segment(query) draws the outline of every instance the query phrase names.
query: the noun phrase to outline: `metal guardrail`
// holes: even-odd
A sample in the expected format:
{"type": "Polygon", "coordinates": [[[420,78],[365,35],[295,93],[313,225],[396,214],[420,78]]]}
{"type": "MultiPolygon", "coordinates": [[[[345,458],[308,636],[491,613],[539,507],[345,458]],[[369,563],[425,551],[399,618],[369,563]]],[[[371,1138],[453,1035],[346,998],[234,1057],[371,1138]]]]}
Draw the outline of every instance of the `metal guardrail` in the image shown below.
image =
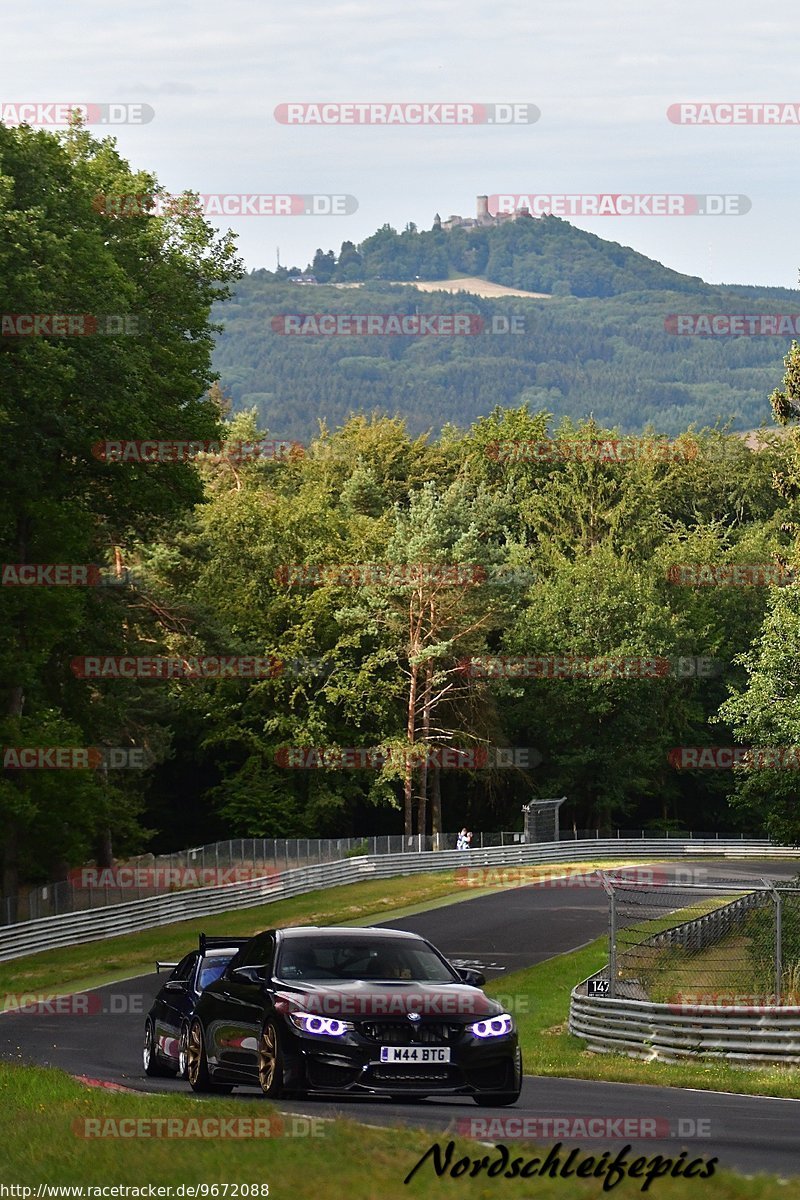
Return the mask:
{"type": "Polygon", "coordinates": [[[589,997],[585,994],[586,979],[572,991],[568,1027],[570,1033],[585,1040],[587,1049],[594,1052],[615,1052],[640,1059],[672,1062],[704,1056],[727,1059],[754,1066],[776,1063],[787,1065],[800,1065],[800,1006],[762,1006],[673,1005],[625,998],[589,997]]]}
{"type": "Polygon", "coordinates": [[[214,914],[257,906],[313,891],[359,881],[464,867],[559,863],[621,859],[685,858],[689,854],[773,857],[800,857],[799,849],[774,846],[765,841],[745,843],[739,840],[680,841],[676,839],[611,839],[511,845],[499,848],[362,856],[338,862],[305,867],[242,882],[210,888],[198,888],[77,913],[63,914],[0,928],[0,962],[40,951],[98,940],[214,914]]]}
{"type": "MultiPolygon", "coordinates": [[[[780,993],[776,991],[774,1004],[760,1003],[757,997],[744,1004],[672,1002],[649,1001],[640,980],[618,978],[613,962],[577,985],[571,993],[568,1031],[585,1040],[587,1049],[594,1052],[614,1052],[641,1059],[671,1062],[701,1057],[722,1058],[752,1066],[775,1063],[800,1065],[800,1005],[780,1005],[780,993]],[[608,980],[608,993],[588,996],[588,983],[597,980],[608,980]]],[[[641,946],[677,946],[691,953],[703,951],[739,927],[749,913],[764,903],[774,889],[764,886],[698,917],[678,924],[642,940],[641,946]]],[[[780,989],[781,969],[779,955],[776,962],[776,989],[780,989]]]]}
{"type": "Polygon", "coordinates": [[[646,939],[642,944],[651,947],[668,946],[677,946],[691,953],[702,951],[714,944],[733,930],[741,926],[749,912],[763,903],[762,893],[758,891],[750,893],[696,918],[681,923],[646,939]]]}
{"type": "MultiPolygon", "coordinates": [[[[144,899],[192,887],[217,886],[276,871],[285,871],[318,863],[335,862],[347,857],[365,854],[387,854],[456,849],[458,835],[452,831],[434,835],[388,835],[330,838],[234,838],[160,855],[145,853],[103,870],[90,863],[71,870],[66,880],[28,885],[14,895],[0,897],[0,925],[7,925],[122,903],[129,899],[144,899]]],[[[719,840],[719,833],[676,831],[654,834],[643,830],[616,830],[602,836],[623,839],[719,840]]],[[[473,836],[472,849],[491,848],[536,841],[520,831],[478,831],[473,836]]],[[[561,829],[557,841],[601,840],[600,830],[574,830],[561,829]]]]}
{"type": "MultiPolygon", "coordinates": [[[[717,943],[729,933],[741,927],[750,911],[764,904],[764,896],[770,894],[769,888],[761,887],[694,918],[688,919],[641,939],[620,953],[620,932],[616,926],[614,897],[610,897],[609,963],[596,977],[608,979],[608,997],[613,998],[623,995],[633,999],[649,1000],[649,996],[639,980],[625,979],[624,961],[630,958],[631,949],[638,951],[644,948],[676,947],[690,954],[698,953],[717,943]]],[[[689,892],[731,890],[730,887],[708,889],[703,885],[695,885],[689,892]]],[[[741,893],[741,886],[737,886],[736,891],[741,893]]]]}

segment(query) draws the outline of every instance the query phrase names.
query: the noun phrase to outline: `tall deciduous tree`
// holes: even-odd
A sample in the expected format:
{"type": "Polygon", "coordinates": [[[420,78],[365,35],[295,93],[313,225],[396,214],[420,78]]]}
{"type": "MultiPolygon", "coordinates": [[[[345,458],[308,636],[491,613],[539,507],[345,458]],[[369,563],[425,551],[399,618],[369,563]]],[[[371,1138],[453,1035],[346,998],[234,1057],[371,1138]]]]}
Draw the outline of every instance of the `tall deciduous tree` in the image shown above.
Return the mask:
{"type": "MultiPolygon", "coordinates": [[[[133,172],[109,140],[97,142],[77,123],[64,135],[0,127],[0,313],[40,315],[43,319],[33,336],[0,336],[0,428],[3,440],[0,557],[7,563],[103,562],[136,537],[152,537],[201,496],[199,476],[191,464],[150,465],[104,462],[91,452],[94,444],[107,439],[211,439],[218,430],[218,411],[203,397],[212,381],[210,307],[239,271],[229,235],[218,236],[192,206],[166,216],[115,213],[103,197],[153,195],[159,189],[152,175],[133,172]],[[62,313],[82,318],[72,328],[88,336],[60,335],[56,326],[62,313]]],[[[116,647],[124,647],[127,616],[96,610],[101,596],[70,588],[15,588],[1,592],[2,744],[42,744],[54,736],[78,744],[94,740],[92,707],[74,699],[68,661],[77,652],[89,653],[116,622],[116,647]]],[[[113,817],[114,806],[95,779],[53,787],[43,772],[5,773],[1,795],[6,892],[14,890],[22,842],[40,838],[60,857],[65,842],[73,855],[88,846],[113,817]]]]}

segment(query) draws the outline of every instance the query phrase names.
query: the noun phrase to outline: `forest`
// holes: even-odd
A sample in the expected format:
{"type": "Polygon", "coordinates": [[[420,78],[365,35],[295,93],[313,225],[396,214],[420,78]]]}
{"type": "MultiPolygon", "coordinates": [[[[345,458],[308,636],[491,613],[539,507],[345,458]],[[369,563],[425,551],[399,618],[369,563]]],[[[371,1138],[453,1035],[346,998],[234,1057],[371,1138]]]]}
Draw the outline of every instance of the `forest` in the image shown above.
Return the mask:
{"type": "MultiPolygon", "coordinates": [[[[425,362],[413,403],[427,426],[367,401],[354,373],[341,392],[349,412],[293,442],[282,424],[215,377],[213,316],[263,285],[244,274],[232,241],[193,212],[111,219],[91,205],[92,194],[157,186],[78,126],[63,136],[0,128],[0,170],[12,184],[1,194],[3,311],[147,313],[147,335],[0,338],[0,418],[5,446],[0,526],[4,575],[0,590],[4,768],[0,783],[5,895],[24,880],[58,879],[73,865],[150,849],[177,849],[222,836],[324,836],[459,828],[520,828],[522,805],[537,797],[567,796],[560,819],[569,827],[717,830],[799,838],[796,774],[773,756],[751,762],[703,748],[794,747],[800,742],[796,684],[800,609],[794,577],[800,461],[795,438],[777,434],[800,414],[800,348],[780,351],[753,380],[754,416],[776,429],[755,450],[730,431],[616,421],[567,416],[533,397],[502,404],[487,384],[474,419],[443,409],[423,378],[444,368],[428,345],[413,350],[425,362]],[[94,769],[20,769],[20,750],[86,747],[108,750],[94,769]],[[196,665],[220,658],[245,665],[205,675],[196,665]],[[116,769],[114,752],[137,750],[136,769],[116,769]],[[103,670],[96,663],[123,661],[147,668],[103,670]],[[54,575],[48,563],[86,567],[54,575]]],[[[564,333],[560,357],[583,370],[588,360],[564,333]]],[[[293,408],[276,375],[274,417],[293,408]]],[[[714,369],[702,371],[705,388],[717,387],[714,369]]],[[[475,381],[474,362],[464,359],[463,378],[475,381]]]]}

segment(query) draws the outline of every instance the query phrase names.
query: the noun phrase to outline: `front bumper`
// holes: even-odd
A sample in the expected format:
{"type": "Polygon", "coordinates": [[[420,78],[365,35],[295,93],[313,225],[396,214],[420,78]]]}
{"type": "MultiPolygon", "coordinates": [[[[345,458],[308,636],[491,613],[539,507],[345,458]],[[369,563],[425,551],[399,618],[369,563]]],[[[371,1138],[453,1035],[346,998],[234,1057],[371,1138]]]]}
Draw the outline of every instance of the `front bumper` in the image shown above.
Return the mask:
{"type": "MultiPolygon", "coordinates": [[[[287,1021],[284,1048],[286,1064],[285,1086],[324,1092],[346,1092],[390,1095],[400,1093],[471,1095],[519,1090],[521,1080],[521,1066],[516,1031],[494,1039],[480,1039],[463,1029],[438,1044],[449,1045],[451,1061],[447,1063],[386,1063],[380,1061],[381,1040],[366,1037],[357,1029],[340,1038],[303,1034],[287,1021]]],[[[432,1041],[417,1042],[409,1032],[407,1045],[430,1045],[432,1041]]],[[[390,1043],[397,1045],[396,1037],[390,1043]]]]}

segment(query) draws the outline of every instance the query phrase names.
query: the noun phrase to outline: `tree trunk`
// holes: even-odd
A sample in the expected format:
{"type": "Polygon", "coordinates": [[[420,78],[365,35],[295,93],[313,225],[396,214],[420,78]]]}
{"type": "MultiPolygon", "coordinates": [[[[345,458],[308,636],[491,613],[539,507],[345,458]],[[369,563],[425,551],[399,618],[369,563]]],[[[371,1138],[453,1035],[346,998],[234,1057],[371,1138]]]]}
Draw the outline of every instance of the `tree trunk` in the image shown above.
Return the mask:
{"type": "MultiPolygon", "coordinates": [[[[8,813],[3,830],[3,845],[2,868],[3,873],[2,890],[3,895],[16,901],[19,888],[19,850],[20,828],[18,820],[8,813]]],[[[11,689],[9,708],[9,716],[17,718],[21,717],[24,708],[25,696],[22,686],[16,686],[11,689]]],[[[21,776],[23,772],[12,770],[9,774],[14,786],[21,788],[21,776]]]]}
{"type": "Polygon", "coordinates": [[[418,831],[424,837],[427,831],[427,800],[429,769],[428,763],[432,692],[432,679],[433,671],[432,662],[427,662],[426,667],[426,674],[423,697],[421,737],[425,751],[425,755],[420,768],[418,820],[418,831]]]}
{"type": "MultiPolygon", "coordinates": [[[[404,832],[407,837],[413,835],[413,766],[409,752],[405,765],[404,792],[404,832]]],[[[409,691],[407,726],[407,737],[409,748],[413,745],[415,739],[416,723],[416,712],[418,669],[416,665],[410,664],[411,677],[409,691]]]]}
{"type": "Polygon", "coordinates": [[[435,761],[432,766],[431,775],[431,821],[434,849],[441,849],[442,824],[440,778],[440,766],[435,761]]]}
{"type": "Polygon", "coordinates": [[[96,849],[96,865],[99,870],[112,869],[114,864],[112,837],[110,828],[106,827],[101,832],[98,838],[96,849]]]}

